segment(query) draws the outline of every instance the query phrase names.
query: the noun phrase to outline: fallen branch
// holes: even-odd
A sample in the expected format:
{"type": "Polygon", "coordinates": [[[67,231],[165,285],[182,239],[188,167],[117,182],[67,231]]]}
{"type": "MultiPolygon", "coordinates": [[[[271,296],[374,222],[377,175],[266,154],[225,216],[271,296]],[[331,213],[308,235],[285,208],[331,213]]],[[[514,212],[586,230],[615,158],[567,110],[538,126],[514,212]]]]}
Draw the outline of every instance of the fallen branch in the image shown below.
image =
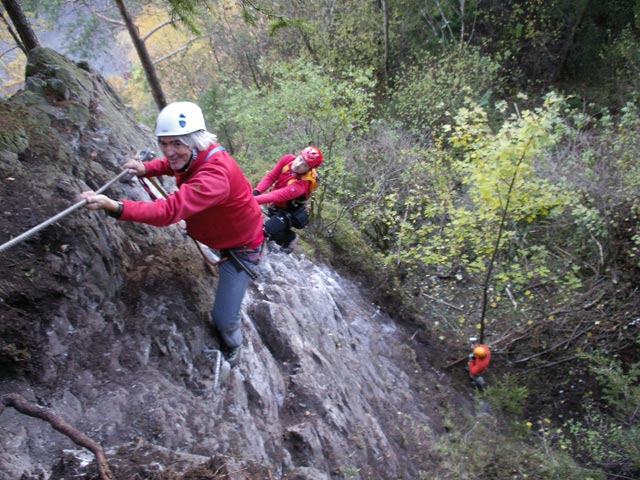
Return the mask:
{"type": "Polygon", "coordinates": [[[26,415],[44,420],[51,424],[54,429],[62,433],[68,437],[78,445],[86,448],[94,453],[100,477],[101,480],[113,480],[113,477],[107,464],[105,455],[101,446],[90,438],[67,423],[53,412],[49,409],[31,404],[23,396],[15,394],[7,394],[1,397],[0,408],[0,416],[3,412],[5,407],[9,406],[26,415]]]}
{"type": "Polygon", "coordinates": [[[521,358],[516,360],[512,360],[512,363],[515,364],[527,362],[535,358],[549,353],[555,351],[561,347],[565,345],[565,351],[568,346],[570,342],[582,336],[591,330],[594,327],[591,325],[587,327],[576,333],[574,332],[570,338],[561,340],[547,349],[531,355],[527,357],[521,358]]]}
{"type": "Polygon", "coordinates": [[[443,300],[429,295],[425,293],[422,293],[422,297],[423,296],[430,299],[431,300],[438,302],[448,307],[461,312],[465,310],[464,309],[449,303],[443,300]]]}

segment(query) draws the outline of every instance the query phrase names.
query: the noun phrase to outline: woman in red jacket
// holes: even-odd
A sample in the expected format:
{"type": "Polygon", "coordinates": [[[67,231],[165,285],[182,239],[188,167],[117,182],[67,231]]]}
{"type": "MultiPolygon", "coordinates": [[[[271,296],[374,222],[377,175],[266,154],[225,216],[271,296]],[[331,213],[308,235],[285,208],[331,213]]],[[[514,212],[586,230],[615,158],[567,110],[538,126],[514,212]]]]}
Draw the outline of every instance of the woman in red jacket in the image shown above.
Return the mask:
{"type": "Polygon", "coordinates": [[[118,201],[90,192],[83,192],[82,197],[87,200],[86,208],[93,210],[103,209],[119,220],[139,222],[157,226],[166,226],[184,220],[189,235],[206,246],[220,251],[221,257],[228,260],[221,263],[217,290],[211,314],[212,320],[222,340],[221,351],[232,366],[237,363],[242,337],[240,326],[240,307],[250,279],[249,271],[258,263],[263,236],[262,213],[252,194],[250,183],[234,160],[217,142],[216,136],[207,131],[201,109],[192,102],[176,102],[165,107],[157,117],[156,130],[159,145],[164,157],[145,162],[130,160],[123,165],[140,178],[167,175],[175,176],[178,190],[163,199],[147,202],[122,199],[118,201]]]}
{"type": "Polygon", "coordinates": [[[316,169],[321,165],[323,158],[321,151],[315,146],[308,146],[303,149],[298,156],[287,154],[281,157],[272,169],[262,178],[253,191],[259,204],[271,204],[268,210],[269,219],[265,224],[265,228],[268,238],[276,242],[284,252],[289,253],[295,248],[296,234],[291,228],[304,228],[308,223],[309,219],[305,203],[317,185],[318,180],[316,169]],[[264,193],[268,188],[272,188],[268,193],[264,193]]]}

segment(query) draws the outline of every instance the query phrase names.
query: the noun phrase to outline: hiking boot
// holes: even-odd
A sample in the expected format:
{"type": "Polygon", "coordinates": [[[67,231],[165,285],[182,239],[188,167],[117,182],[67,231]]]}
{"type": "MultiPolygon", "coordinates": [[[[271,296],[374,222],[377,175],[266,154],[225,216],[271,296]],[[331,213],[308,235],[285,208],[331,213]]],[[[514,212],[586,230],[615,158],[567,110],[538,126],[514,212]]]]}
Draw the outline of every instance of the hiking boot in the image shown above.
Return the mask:
{"type": "Polygon", "coordinates": [[[221,349],[223,357],[229,364],[232,368],[236,366],[240,359],[240,354],[241,346],[235,347],[225,347],[221,349]]]}
{"type": "Polygon", "coordinates": [[[484,389],[486,386],[486,382],[483,378],[483,377],[479,375],[476,375],[471,378],[471,382],[474,386],[480,390],[484,389]]]}
{"type": "Polygon", "coordinates": [[[295,249],[297,244],[296,239],[295,239],[290,242],[286,244],[281,246],[280,250],[284,253],[288,254],[292,253],[294,249],[295,249]]]}

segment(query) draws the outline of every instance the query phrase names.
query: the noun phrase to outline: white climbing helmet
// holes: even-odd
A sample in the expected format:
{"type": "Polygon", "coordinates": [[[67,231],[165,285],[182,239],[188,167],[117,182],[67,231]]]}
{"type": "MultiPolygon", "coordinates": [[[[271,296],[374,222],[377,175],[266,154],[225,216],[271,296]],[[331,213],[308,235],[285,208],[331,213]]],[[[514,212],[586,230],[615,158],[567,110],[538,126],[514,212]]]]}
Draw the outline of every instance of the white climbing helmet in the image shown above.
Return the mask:
{"type": "Polygon", "coordinates": [[[199,106],[191,102],[174,102],[162,109],[157,118],[155,132],[157,137],[186,135],[201,130],[206,130],[205,122],[202,111],[199,106]]]}

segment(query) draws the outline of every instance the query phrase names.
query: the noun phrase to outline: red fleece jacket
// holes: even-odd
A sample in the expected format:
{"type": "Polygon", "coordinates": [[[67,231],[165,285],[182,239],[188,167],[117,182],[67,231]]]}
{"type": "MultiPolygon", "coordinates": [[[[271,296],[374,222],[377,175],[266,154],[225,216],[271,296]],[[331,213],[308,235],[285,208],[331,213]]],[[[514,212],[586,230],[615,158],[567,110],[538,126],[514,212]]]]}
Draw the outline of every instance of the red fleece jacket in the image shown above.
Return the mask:
{"type": "Polygon", "coordinates": [[[217,151],[207,158],[208,153],[219,145],[212,144],[207,150],[199,152],[185,172],[174,172],[165,157],[145,162],[146,177],[165,175],[175,176],[178,190],[164,199],[158,199],[153,202],[145,202],[123,199],[123,208],[120,220],[134,221],[157,226],[166,226],[182,220],[186,221],[187,231],[191,237],[212,248],[217,249],[246,247],[253,248],[259,246],[263,239],[263,217],[260,209],[252,194],[251,184],[233,158],[224,150],[217,151]]]}

